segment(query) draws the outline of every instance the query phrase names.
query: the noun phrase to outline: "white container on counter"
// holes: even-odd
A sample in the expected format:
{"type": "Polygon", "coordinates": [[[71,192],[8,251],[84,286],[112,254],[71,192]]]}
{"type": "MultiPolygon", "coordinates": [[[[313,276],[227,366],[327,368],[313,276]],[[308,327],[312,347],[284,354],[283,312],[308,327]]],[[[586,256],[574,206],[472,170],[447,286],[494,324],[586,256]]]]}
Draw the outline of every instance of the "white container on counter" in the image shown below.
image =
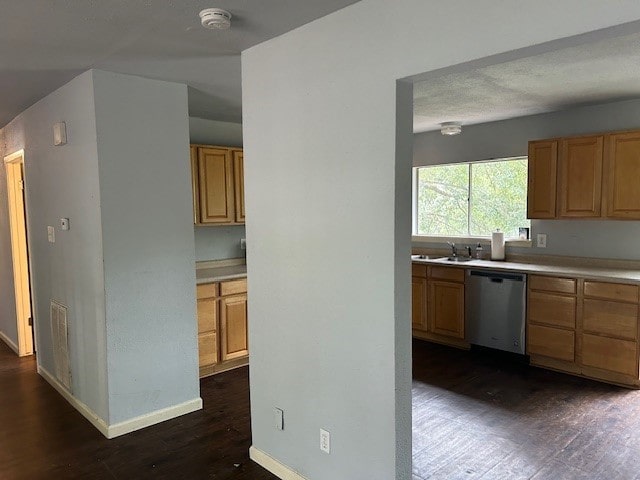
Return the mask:
{"type": "Polygon", "coordinates": [[[505,247],[504,234],[499,229],[492,233],[491,246],[491,260],[505,260],[505,247]]]}

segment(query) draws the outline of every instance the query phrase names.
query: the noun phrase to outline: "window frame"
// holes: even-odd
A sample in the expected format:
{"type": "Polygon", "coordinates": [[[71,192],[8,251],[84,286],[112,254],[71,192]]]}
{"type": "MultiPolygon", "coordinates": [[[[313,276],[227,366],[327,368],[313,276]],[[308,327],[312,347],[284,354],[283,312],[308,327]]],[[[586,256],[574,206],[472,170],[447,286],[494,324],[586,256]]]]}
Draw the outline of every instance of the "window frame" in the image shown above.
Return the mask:
{"type": "MultiPolygon", "coordinates": [[[[529,160],[527,155],[508,157],[484,160],[414,166],[412,169],[412,242],[437,243],[455,242],[472,243],[485,243],[490,242],[492,236],[475,236],[470,234],[471,216],[472,209],[471,206],[471,192],[473,180],[472,170],[474,164],[490,163],[521,160],[529,160]],[[467,199],[468,206],[467,211],[467,236],[454,236],[422,235],[418,234],[418,194],[419,180],[418,171],[420,168],[452,165],[459,165],[462,164],[468,165],[469,169],[467,199]]],[[[516,237],[506,237],[505,242],[512,246],[531,247],[532,243],[530,229],[530,237],[527,241],[516,237]]]]}

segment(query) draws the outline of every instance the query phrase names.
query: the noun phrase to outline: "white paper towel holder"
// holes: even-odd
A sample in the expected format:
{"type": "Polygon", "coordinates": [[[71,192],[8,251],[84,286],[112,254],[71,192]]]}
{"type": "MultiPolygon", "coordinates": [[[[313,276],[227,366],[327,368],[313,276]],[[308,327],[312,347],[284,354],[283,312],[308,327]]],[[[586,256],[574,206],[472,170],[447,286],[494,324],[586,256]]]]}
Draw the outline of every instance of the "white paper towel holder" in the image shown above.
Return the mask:
{"type": "Polygon", "coordinates": [[[501,230],[496,228],[496,231],[492,233],[491,246],[491,261],[505,261],[505,250],[504,233],[499,231],[501,230]]]}

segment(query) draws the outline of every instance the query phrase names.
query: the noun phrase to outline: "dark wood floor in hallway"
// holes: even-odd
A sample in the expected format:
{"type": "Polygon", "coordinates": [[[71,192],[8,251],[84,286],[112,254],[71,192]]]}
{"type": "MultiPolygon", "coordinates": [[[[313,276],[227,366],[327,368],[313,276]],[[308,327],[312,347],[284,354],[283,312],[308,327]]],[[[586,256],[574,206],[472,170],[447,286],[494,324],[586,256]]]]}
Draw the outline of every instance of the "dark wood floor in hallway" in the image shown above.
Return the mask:
{"type": "Polygon", "coordinates": [[[106,439],[35,372],[36,367],[34,358],[18,359],[0,340],[0,480],[119,479],[193,479],[278,480],[274,476],[248,459],[248,451],[251,441],[249,407],[248,367],[202,380],[200,387],[205,409],[111,440],[106,439]]]}
{"type": "Polygon", "coordinates": [[[535,368],[486,352],[467,352],[415,340],[413,351],[413,480],[430,479],[506,479],[563,480],[582,479],[625,480],[640,479],[640,391],[634,391],[535,368]]]}

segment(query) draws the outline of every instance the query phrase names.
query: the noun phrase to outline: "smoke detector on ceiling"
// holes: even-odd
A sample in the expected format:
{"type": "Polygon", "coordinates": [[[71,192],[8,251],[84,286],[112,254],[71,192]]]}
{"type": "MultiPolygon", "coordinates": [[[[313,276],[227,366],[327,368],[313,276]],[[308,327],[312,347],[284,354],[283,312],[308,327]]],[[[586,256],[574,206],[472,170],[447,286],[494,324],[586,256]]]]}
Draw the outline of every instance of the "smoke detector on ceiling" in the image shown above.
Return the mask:
{"type": "Polygon", "coordinates": [[[441,124],[441,134],[449,136],[453,135],[457,135],[461,133],[462,129],[462,124],[459,122],[445,122],[441,124]]]}
{"type": "Polygon", "coordinates": [[[219,8],[208,8],[201,11],[199,14],[202,26],[209,29],[229,29],[231,25],[231,19],[232,15],[228,12],[219,8]]]}

